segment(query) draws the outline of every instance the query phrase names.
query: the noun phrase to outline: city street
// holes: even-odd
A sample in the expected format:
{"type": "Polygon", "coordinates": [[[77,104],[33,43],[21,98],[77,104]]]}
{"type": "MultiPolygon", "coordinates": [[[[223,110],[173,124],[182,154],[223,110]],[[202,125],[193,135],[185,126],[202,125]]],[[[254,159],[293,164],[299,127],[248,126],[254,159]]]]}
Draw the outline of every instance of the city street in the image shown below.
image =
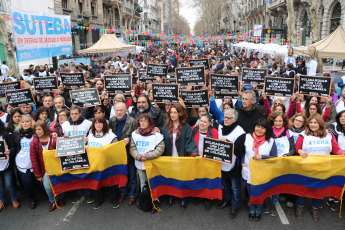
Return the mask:
{"type": "Polygon", "coordinates": [[[186,210],[181,210],[177,200],[171,208],[166,208],[166,200],[162,201],[162,211],[155,214],[145,213],[140,210],[135,206],[127,206],[128,197],[124,203],[122,203],[118,209],[113,209],[109,200],[106,200],[98,210],[94,210],[92,204],[89,204],[84,200],[74,206],[71,202],[72,193],[66,201],[66,205],[63,210],[56,210],[51,213],[48,210],[49,204],[48,200],[41,200],[38,206],[35,210],[30,210],[27,201],[22,198],[22,205],[18,211],[9,206],[0,214],[1,229],[99,229],[247,229],[334,229],[344,229],[345,223],[345,219],[340,219],[337,213],[331,211],[324,201],[320,222],[314,222],[311,217],[310,212],[311,203],[309,199],[305,207],[302,220],[298,220],[294,215],[294,209],[287,209],[285,204],[281,205],[282,209],[277,206],[278,215],[274,217],[264,213],[260,222],[252,222],[248,220],[248,208],[244,199],[242,199],[239,213],[236,219],[229,219],[229,209],[217,210],[216,207],[219,201],[212,202],[212,208],[209,212],[205,210],[203,204],[196,204],[190,199],[186,210]]]}

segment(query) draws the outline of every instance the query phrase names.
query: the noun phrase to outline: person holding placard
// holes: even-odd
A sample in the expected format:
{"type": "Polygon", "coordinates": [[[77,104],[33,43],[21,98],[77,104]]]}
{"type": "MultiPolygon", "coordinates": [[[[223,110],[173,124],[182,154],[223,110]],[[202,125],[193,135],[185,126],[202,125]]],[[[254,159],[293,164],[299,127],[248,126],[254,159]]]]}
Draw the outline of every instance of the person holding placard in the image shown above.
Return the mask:
{"type": "MultiPolygon", "coordinates": [[[[37,180],[43,185],[48,197],[51,204],[49,208],[50,213],[56,209],[56,205],[54,195],[47,175],[45,170],[43,158],[43,150],[51,150],[56,148],[56,140],[50,132],[49,128],[46,122],[42,120],[38,120],[34,125],[34,138],[30,146],[30,156],[32,164],[33,172],[37,180]]],[[[64,195],[59,195],[59,198],[56,198],[60,206],[64,206],[65,202],[63,198],[64,195]]]]}
{"type": "MultiPolygon", "coordinates": [[[[170,109],[168,113],[168,117],[165,124],[162,129],[162,133],[164,137],[165,149],[164,156],[170,156],[174,157],[185,156],[198,156],[198,148],[193,138],[192,134],[192,130],[190,126],[187,122],[187,114],[185,109],[179,104],[172,104],[170,109]]],[[[181,209],[186,209],[186,198],[182,198],[181,205],[181,209]]],[[[168,205],[171,206],[173,202],[172,196],[170,197],[168,205]]]]}
{"type": "Polygon", "coordinates": [[[30,146],[33,139],[33,130],[34,120],[28,115],[23,115],[19,124],[16,129],[14,133],[14,140],[16,148],[16,153],[15,161],[18,172],[24,188],[25,193],[29,201],[31,209],[36,209],[37,203],[34,192],[34,186],[37,181],[33,173],[32,165],[30,155],[30,146]]]}
{"type": "Polygon", "coordinates": [[[0,161],[0,212],[5,208],[4,201],[5,203],[5,184],[9,192],[12,203],[14,208],[19,208],[20,204],[17,200],[15,191],[14,180],[14,162],[16,150],[13,139],[13,131],[8,131],[8,129],[5,130],[4,122],[0,121],[0,140],[5,144],[3,147],[5,151],[2,153],[8,158],[0,161]]]}
{"type": "MultiPolygon", "coordinates": [[[[137,120],[138,129],[132,132],[132,136],[130,146],[130,153],[135,160],[135,164],[140,179],[140,183],[141,193],[145,188],[146,185],[148,190],[147,177],[145,169],[144,161],[148,160],[155,159],[162,155],[165,149],[165,145],[163,139],[163,135],[158,132],[154,131],[154,122],[152,118],[147,114],[141,114],[137,120]]],[[[156,208],[159,204],[159,201],[156,199],[155,204],[156,208]]],[[[155,214],[156,210],[154,207],[151,212],[155,214]]]]}
{"type": "MultiPolygon", "coordinates": [[[[215,138],[213,139],[218,139],[218,133],[217,129],[213,128],[212,125],[212,118],[211,116],[207,114],[202,114],[197,124],[193,127],[192,135],[197,145],[199,153],[199,155],[202,155],[203,151],[203,143],[204,137],[215,138]]],[[[208,212],[211,208],[211,201],[207,199],[206,198],[204,202],[205,206],[205,208],[208,212]]]]}
{"type": "MultiPolygon", "coordinates": [[[[87,137],[87,145],[91,147],[101,147],[118,141],[116,136],[109,128],[107,121],[104,116],[100,117],[96,116],[93,120],[89,134],[87,137]]],[[[104,197],[104,188],[108,188],[108,193],[114,209],[119,207],[118,196],[119,198],[119,189],[117,185],[110,187],[104,187],[94,191],[94,209],[99,209],[103,201],[104,197]]]]}
{"type": "MultiPolygon", "coordinates": [[[[328,155],[332,154],[341,155],[345,155],[345,150],[341,149],[338,144],[336,139],[332,133],[327,130],[323,119],[320,114],[314,114],[309,117],[307,123],[306,130],[301,133],[298,138],[296,144],[296,154],[300,155],[303,159],[311,155],[328,155]]],[[[320,217],[319,212],[321,205],[321,199],[312,199],[312,207],[311,211],[312,217],[314,221],[319,221],[320,217]]],[[[297,197],[297,205],[296,209],[295,214],[298,219],[302,219],[302,215],[305,201],[305,197],[297,197]]]]}
{"type": "MultiPolygon", "coordinates": [[[[256,121],[254,127],[254,132],[246,134],[245,144],[245,151],[244,160],[242,166],[242,177],[250,194],[251,189],[250,182],[251,184],[250,177],[250,166],[249,161],[252,156],[254,160],[266,159],[268,158],[277,157],[277,147],[273,138],[273,131],[271,126],[265,118],[261,118],[256,121]]],[[[261,220],[261,216],[263,204],[256,205],[250,204],[249,219],[250,221],[254,220],[258,222],[261,220]]]]}
{"type": "Polygon", "coordinates": [[[241,180],[241,168],[240,164],[241,158],[244,154],[245,150],[244,144],[245,140],[245,132],[242,128],[237,122],[238,114],[236,110],[232,109],[228,109],[224,111],[224,117],[218,128],[219,140],[224,141],[229,141],[234,143],[234,157],[231,164],[222,163],[222,182],[224,190],[223,191],[223,202],[216,209],[222,209],[231,205],[230,214],[229,213],[230,218],[236,218],[238,211],[240,202],[241,186],[240,182],[241,180]]]}

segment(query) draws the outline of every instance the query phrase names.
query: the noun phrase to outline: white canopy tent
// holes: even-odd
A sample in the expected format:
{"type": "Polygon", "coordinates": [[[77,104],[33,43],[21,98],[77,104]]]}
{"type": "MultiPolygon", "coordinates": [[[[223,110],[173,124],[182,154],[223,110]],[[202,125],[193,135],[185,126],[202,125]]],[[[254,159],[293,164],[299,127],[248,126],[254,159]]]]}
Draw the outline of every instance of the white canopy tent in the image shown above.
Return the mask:
{"type": "Polygon", "coordinates": [[[94,45],[86,49],[82,50],[78,50],[78,53],[83,54],[105,53],[112,52],[120,52],[124,51],[135,50],[137,46],[129,45],[125,44],[116,37],[116,35],[112,34],[104,34],[94,45]]]}

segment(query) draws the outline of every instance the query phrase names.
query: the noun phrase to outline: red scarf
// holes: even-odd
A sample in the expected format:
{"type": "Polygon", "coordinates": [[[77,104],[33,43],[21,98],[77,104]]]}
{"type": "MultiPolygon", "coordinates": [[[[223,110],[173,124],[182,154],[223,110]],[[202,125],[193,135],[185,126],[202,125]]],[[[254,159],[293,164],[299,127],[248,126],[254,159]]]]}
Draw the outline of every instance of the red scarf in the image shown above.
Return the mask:
{"type": "Polygon", "coordinates": [[[139,127],[138,129],[139,133],[143,136],[147,136],[148,135],[152,132],[153,128],[152,124],[151,127],[150,125],[146,131],[144,131],[139,127]]]}
{"type": "Polygon", "coordinates": [[[264,144],[266,140],[266,136],[264,135],[261,137],[257,137],[254,131],[252,135],[254,142],[253,147],[252,149],[256,155],[259,155],[259,147],[264,144]]]}

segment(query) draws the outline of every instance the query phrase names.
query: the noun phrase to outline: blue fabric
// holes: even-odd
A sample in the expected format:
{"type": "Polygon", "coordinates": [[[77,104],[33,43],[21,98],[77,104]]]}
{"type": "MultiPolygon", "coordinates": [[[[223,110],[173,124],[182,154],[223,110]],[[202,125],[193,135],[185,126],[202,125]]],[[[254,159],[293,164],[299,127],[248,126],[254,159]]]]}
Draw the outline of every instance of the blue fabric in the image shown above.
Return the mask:
{"type": "MultiPolygon", "coordinates": [[[[127,173],[128,171],[127,178],[127,186],[126,186],[119,188],[120,194],[121,195],[126,195],[128,194],[130,198],[136,198],[137,196],[137,192],[136,188],[137,184],[137,179],[136,174],[137,170],[135,166],[136,165],[128,165],[127,168],[127,173]]],[[[143,173],[146,177],[146,171],[143,171],[143,173]]],[[[142,190],[142,187],[141,188],[142,190]]]]}
{"type": "Polygon", "coordinates": [[[219,124],[224,121],[224,114],[217,106],[216,101],[215,103],[215,98],[210,98],[210,111],[216,118],[218,122],[218,124],[219,124]]]}
{"type": "Polygon", "coordinates": [[[36,180],[33,173],[29,170],[26,171],[26,173],[23,173],[18,170],[19,175],[21,180],[22,181],[25,193],[29,201],[29,202],[33,203],[37,202],[36,201],[34,194],[34,188],[35,180],[36,180]]]}
{"type": "Polygon", "coordinates": [[[6,171],[0,172],[0,200],[5,201],[5,184],[10,194],[11,199],[12,201],[16,201],[16,197],[14,185],[13,180],[13,172],[12,170],[8,170],[6,171]]]}
{"type": "Polygon", "coordinates": [[[232,207],[232,209],[238,209],[239,207],[241,191],[241,183],[240,185],[241,178],[239,177],[224,177],[222,178],[223,188],[223,200],[226,201],[231,201],[232,207]]]}
{"type": "MultiPolygon", "coordinates": [[[[315,208],[319,208],[321,204],[321,201],[323,200],[319,199],[312,199],[312,207],[315,208]]],[[[305,201],[306,197],[298,197],[297,200],[297,205],[300,207],[304,206],[305,201]]]]}
{"type": "Polygon", "coordinates": [[[125,125],[126,121],[126,116],[127,116],[126,114],[122,120],[118,120],[116,117],[116,128],[115,135],[118,137],[120,137],[123,129],[125,125]]]}

